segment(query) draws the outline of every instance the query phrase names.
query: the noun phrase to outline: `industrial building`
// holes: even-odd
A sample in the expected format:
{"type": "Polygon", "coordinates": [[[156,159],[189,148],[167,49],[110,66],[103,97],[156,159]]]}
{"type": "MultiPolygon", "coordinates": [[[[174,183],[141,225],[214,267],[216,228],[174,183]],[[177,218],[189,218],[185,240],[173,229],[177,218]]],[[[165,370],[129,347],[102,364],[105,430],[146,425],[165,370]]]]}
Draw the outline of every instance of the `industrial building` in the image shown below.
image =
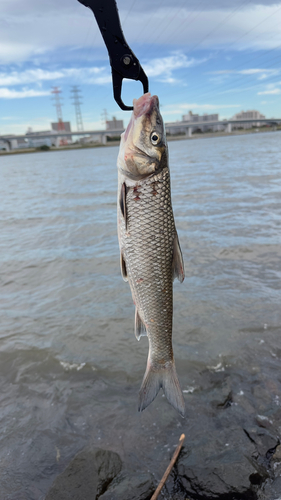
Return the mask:
{"type": "Polygon", "coordinates": [[[112,120],[106,120],[106,130],[114,131],[115,130],[124,130],[124,125],[123,120],[117,120],[113,115],[112,120]]]}
{"type": "MultiPolygon", "coordinates": [[[[52,131],[58,132],[59,135],[59,131],[71,132],[71,124],[70,122],[58,121],[60,122],[55,122],[51,123],[51,127],[52,131]]],[[[68,136],[67,138],[60,139],[59,145],[64,145],[72,143],[72,136],[68,136]]]]}

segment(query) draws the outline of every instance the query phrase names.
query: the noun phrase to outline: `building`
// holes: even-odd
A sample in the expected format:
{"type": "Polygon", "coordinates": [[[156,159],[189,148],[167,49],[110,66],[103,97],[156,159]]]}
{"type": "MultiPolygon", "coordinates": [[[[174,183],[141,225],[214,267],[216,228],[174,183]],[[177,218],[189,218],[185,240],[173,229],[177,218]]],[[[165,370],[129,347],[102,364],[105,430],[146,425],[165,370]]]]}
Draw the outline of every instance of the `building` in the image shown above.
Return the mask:
{"type": "Polygon", "coordinates": [[[189,111],[187,115],[183,115],[182,117],[182,121],[186,122],[190,122],[194,123],[199,122],[218,121],[219,119],[219,115],[217,114],[208,114],[206,113],[202,115],[201,116],[197,114],[193,114],[192,111],[189,111]]]}
{"type": "Polygon", "coordinates": [[[253,110],[243,111],[242,109],[242,111],[234,115],[230,120],[234,120],[238,122],[237,124],[232,124],[233,129],[234,128],[241,128],[248,129],[253,127],[257,127],[261,126],[261,122],[259,122],[259,121],[246,123],[242,121],[248,119],[252,120],[257,119],[265,119],[265,116],[260,113],[259,111],[253,110]]]}
{"type": "Polygon", "coordinates": [[[69,122],[53,122],[55,123],[51,123],[51,127],[52,131],[56,131],[56,132],[60,131],[71,132],[71,123],[69,122]]]}
{"type": "Polygon", "coordinates": [[[219,122],[219,114],[208,114],[206,113],[202,115],[197,114],[193,114],[191,110],[187,114],[182,116],[182,120],[181,121],[165,123],[166,132],[172,135],[175,134],[186,134],[187,130],[189,124],[193,131],[198,130],[205,132],[210,130],[215,131],[223,130],[224,126],[213,122],[219,122]]]}
{"type": "Polygon", "coordinates": [[[52,145],[52,141],[54,144],[56,139],[46,137],[52,132],[50,130],[46,131],[33,132],[31,127],[29,127],[26,133],[27,139],[23,140],[27,142],[27,146],[25,146],[21,143],[18,147],[21,149],[24,147],[28,147],[34,148],[43,146],[45,145],[51,147],[52,145]]]}
{"type": "Polygon", "coordinates": [[[123,120],[117,120],[113,115],[112,120],[107,120],[106,123],[106,130],[114,131],[115,130],[124,130],[124,125],[123,120]]]}
{"type": "MultiPolygon", "coordinates": [[[[71,132],[71,124],[70,122],[66,122],[60,121],[62,122],[55,122],[51,123],[52,132],[53,131],[55,131],[59,133],[60,131],[71,132]]],[[[56,146],[62,145],[60,146],[66,145],[70,143],[72,143],[72,136],[66,136],[68,137],[63,137],[58,141],[56,142],[56,146]]]]}

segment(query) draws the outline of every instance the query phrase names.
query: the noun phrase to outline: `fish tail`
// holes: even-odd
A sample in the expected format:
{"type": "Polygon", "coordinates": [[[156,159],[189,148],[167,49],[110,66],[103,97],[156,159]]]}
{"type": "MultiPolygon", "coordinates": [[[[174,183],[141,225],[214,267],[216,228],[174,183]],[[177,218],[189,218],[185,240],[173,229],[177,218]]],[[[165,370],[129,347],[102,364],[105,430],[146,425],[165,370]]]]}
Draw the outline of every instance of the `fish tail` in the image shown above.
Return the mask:
{"type": "Polygon", "coordinates": [[[185,404],[182,392],[177,375],[174,360],[163,365],[157,366],[151,363],[150,359],[148,358],[147,366],[143,381],[139,393],[139,412],[143,411],[156,397],[161,387],[169,403],[184,417],[185,411],[185,404]]]}

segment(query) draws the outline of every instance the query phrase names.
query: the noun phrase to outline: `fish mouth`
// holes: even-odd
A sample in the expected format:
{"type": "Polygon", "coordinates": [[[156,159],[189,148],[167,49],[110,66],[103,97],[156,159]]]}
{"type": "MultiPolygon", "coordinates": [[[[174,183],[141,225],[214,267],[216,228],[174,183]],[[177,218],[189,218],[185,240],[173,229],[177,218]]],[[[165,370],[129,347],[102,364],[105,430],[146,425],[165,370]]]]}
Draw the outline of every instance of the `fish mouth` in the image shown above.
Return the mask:
{"type": "Polygon", "coordinates": [[[144,94],[138,99],[134,99],[133,102],[134,109],[133,113],[135,118],[139,118],[145,114],[150,113],[152,109],[156,106],[159,108],[159,101],[157,96],[155,95],[151,96],[151,92],[149,92],[144,94]]]}

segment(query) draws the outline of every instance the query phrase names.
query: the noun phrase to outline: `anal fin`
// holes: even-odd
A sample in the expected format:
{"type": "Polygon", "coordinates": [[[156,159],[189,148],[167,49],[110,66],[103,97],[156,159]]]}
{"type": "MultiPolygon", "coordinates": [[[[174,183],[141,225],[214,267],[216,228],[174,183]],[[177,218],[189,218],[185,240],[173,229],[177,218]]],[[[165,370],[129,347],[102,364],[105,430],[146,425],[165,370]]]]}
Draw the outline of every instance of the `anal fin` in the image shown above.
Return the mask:
{"type": "Polygon", "coordinates": [[[182,254],[179,242],[177,232],[175,235],[173,247],[173,258],[172,267],[173,279],[177,278],[182,284],[183,281],[185,276],[184,271],[184,266],[182,254]]]}
{"type": "Polygon", "coordinates": [[[146,336],[147,334],[146,328],[144,324],[139,315],[137,308],[135,308],[135,335],[138,341],[139,341],[141,336],[146,336]]]}

